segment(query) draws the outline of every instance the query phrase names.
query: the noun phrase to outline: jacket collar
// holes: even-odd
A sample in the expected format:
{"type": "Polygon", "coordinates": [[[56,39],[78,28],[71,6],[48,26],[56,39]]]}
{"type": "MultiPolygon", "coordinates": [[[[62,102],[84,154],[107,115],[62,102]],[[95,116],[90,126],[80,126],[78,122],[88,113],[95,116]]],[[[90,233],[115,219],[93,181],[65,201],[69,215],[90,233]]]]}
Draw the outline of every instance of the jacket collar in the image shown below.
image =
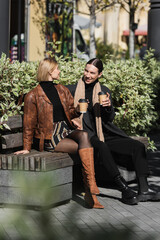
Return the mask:
{"type": "Polygon", "coordinates": [[[48,98],[40,85],[39,83],[37,87],[38,95],[39,97],[43,97],[45,101],[49,103],[50,104],[52,104],[50,100],[48,98]]]}

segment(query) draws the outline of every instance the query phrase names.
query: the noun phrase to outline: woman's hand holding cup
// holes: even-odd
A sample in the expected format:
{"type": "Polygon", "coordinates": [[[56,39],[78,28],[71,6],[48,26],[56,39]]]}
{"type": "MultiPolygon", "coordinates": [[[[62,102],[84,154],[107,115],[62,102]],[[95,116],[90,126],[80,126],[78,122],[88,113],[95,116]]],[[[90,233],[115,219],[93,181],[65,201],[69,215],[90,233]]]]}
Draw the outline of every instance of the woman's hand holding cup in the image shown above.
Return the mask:
{"type": "Polygon", "coordinates": [[[99,101],[100,105],[104,107],[111,106],[110,95],[107,91],[106,95],[104,92],[100,92],[98,93],[99,97],[99,101]]]}

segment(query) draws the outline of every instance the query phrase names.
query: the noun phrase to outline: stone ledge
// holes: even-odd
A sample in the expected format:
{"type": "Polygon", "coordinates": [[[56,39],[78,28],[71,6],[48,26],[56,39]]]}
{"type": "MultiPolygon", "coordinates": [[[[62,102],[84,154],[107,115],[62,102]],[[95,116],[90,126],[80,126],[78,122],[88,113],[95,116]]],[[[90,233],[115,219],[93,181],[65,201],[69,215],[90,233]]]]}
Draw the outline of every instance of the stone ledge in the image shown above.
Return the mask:
{"type": "Polygon", "coordinates": [[[30,195],[26,195],[26,189],[20,188],[4,187],[0,186],[0,193],[1,191],[0,198],[0,205],[5,205],[22,206],[42,208],[49,207],[54,207],[55,205],[63,203],[65,201],[69,201],[72,197],[72,183],[62,185],[58,186],[48,189],[45,190],[45,193],[48,193],[49,197],[46,200],[46,196],[42,196],[40,189],[35,189],[34,194],[30,195]]]}
{"type": "Polygon", "coordinates": [[[41,152],[34,150],[33,150],[28,154],[22,155],[6,154],[1,154],[0,157],[0,169],[5,170],[15,170],[34,171],[50,171],[55,169],[62,168],[73,165],[73,161],[67,153],[52,152],[48,152],[44,151],[45,152],[41,152]]]}

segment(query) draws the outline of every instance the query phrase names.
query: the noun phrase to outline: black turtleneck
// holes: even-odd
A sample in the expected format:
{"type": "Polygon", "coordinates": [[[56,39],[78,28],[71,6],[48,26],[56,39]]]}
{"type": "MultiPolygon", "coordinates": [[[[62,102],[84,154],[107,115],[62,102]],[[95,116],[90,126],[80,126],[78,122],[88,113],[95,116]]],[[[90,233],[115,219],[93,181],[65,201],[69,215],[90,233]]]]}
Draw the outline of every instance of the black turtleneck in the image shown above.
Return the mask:
{"type": "Polygon", "coordinates": [[[53,121],[56,122],[62,121],[65,120],[66,117],[65,116],[64,110],[62,105],[56,88],[55,87],[56,83],[55,85],[52,81],[44,81],[40,82],[40,85],[48,98],[53,105],[53,121]]]}
{"type": "Polygon", "coordinates": [[[91,111],[93,105],[92,101],[93,89],[95,85],[98,81],[97,79],[96,81],[90,84],[86,84],[85,82],[85,98],[89,100],[89,110],[91,111]]]}

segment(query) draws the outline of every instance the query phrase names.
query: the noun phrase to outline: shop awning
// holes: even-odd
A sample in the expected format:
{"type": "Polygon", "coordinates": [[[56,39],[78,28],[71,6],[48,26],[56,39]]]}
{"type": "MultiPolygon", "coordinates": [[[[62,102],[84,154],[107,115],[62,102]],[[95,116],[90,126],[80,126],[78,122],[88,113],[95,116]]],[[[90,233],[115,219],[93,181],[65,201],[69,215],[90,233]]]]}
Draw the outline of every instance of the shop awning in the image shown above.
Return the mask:
{"type": "MultiPolygon", "coordinates": [[[[141,35],[142,36],[146,36],[148,31],[147,30],[147,25],[142,25],[138,26],[138,27],[135,31],[135,35],[137,36],[141,35]]],[[[123,32],[123,36],[129,36],[129,30],[124,30],[123,32]]]]}

